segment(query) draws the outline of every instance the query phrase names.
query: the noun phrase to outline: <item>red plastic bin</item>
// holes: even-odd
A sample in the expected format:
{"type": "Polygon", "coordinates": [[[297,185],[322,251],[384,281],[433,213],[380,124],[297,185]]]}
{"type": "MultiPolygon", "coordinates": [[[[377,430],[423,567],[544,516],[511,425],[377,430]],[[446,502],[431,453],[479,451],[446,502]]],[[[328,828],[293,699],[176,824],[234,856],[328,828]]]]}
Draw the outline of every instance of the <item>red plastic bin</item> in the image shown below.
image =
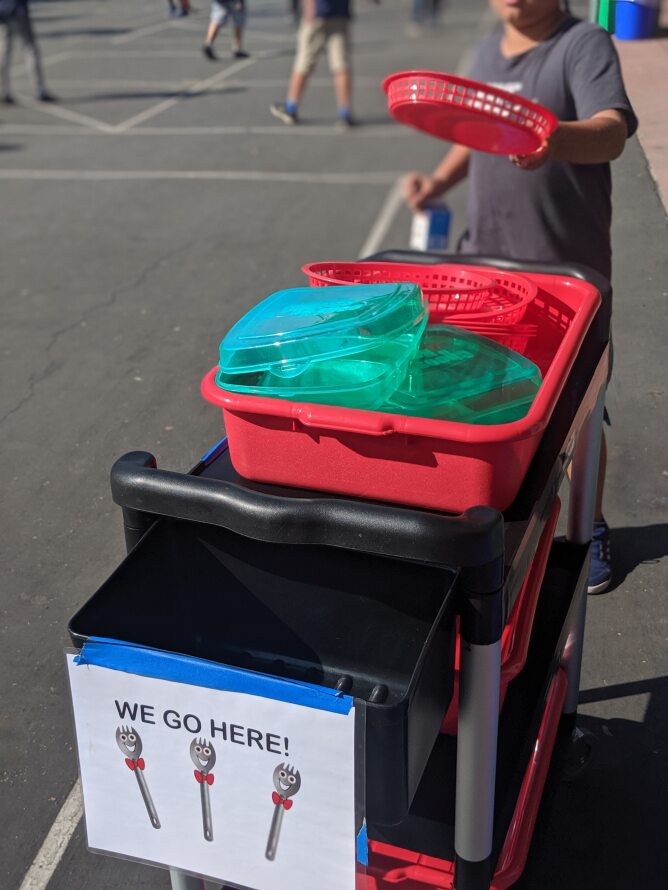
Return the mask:
{"type": "Polygon", "coordinates": [[[223,409],[231,459],[238,474],[249,479],[458,513],[473,505],[488,504],[504,511],[516,496],[589,327],[602,300],[598,291],[587,282],[559,275],[527,274],[539,290],[527,310],[526,323],[538,325],[537,335],[529,340],[525,354],[540,366],[544,380],[526,417],[511,423],[483,426],[229,393],[215,385],[215,367],[202,380],[203,397],[223,409]]]}
{"type": "MultiPolygon", "coordinates": [[[[502,635],[501,644],[501,668],[499,710],[503,705],[509,684],[525,666],[538,599],[548,560],[561,505],[560,498],[556,498],[546,523],[532,561],[519,594],[514,604],[502,635]]],[[[441,727],[441,733],[456,735],[459,697],[459,676],[460,638],[457,632],[455,654],[455,672],[452,698],[441,727]]]]}

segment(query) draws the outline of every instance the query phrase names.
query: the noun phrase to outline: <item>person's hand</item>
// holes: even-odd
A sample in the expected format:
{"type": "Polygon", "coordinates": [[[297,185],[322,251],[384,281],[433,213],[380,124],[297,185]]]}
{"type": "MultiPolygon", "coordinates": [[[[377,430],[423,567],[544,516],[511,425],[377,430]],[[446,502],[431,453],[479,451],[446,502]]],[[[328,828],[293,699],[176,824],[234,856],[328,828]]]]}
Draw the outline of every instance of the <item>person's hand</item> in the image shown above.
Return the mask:
{"type": "Polygon", "coordinates": [[[440,193],[438,189],[438,182],[433,176],[417,171],[412,171],[404,176],[401,183],[402,194],[407,204],[414,212],[422,210],[426,204],[440,193]]]}
{"type": "Polygon", "coordinates": [[[556,139],[557,130],[548,137],[548,138],[539,149],[529,154],[519,155],[515,154],[509,156],[510,161],[517,167],[524,170],[532,171],[538,169],[543,166],[553,158],[555,153],[556,139]]]}

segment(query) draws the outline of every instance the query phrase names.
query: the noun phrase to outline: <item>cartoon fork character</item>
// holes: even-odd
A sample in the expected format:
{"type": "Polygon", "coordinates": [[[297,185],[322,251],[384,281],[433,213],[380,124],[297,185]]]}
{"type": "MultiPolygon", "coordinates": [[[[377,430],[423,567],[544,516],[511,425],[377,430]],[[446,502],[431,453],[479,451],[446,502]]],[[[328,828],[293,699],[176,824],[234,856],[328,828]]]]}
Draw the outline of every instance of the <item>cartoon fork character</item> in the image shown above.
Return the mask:
{"type": "Polygon", "coordinates": [[[209,793],[209,786],[213,785],[214,777],[212,770],[216,761],[216,754],[213,745],[204,739],[192,739],[190,747],[190,758],[195,765],[194,776],[200,787],[203,828],[204,837],[208,841],[213,841],[213,832],[211,808],[209,793]]]}
{"type": "Polygon", "coordinates": [[[276,856],[278,843],[284,812],[292,807],[294,802],[291,798],[299,791],[301,784],[301,777],[299,771],[281,762],[273,771],[273,780],[276,791],[272,792],[272,800],[274,804],[274,810],[265,854],[267,859],[273,861],[276,856]]]}
{"type": "Polygon", "coordinates": [[[159,829],[161,825],[143,773],[145,766],[144,760],[141,756],[143,747],[140,735],[133,727],[117,727],[116,734],[116,741],[119,748],[125,756],[125,762],[130,770],[134,772],[136,779],[153,828],[159,829]]]}

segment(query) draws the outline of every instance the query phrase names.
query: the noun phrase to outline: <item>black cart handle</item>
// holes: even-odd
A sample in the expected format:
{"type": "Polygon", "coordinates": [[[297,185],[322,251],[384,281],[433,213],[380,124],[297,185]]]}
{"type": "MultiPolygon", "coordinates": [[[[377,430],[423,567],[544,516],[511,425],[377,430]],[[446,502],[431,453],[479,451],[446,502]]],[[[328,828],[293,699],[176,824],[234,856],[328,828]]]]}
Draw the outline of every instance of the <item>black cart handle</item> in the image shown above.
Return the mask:
{"type": "Polygon", "coordinates": [[[253,539],[280,544],[318,544],[443,566],[478,567],[503,565],[504,539],[502,514],[494,508],[483,506],[470,508],[458,517],[370,502],[331,497],[285,497],[244,488],[231,482],[158,469],[155,457],[147,451],[129,452],[116,461],[111,471],[111,487],[113,500],[126,510],[154,517],[168,517],[222,527],[253,539]]]}

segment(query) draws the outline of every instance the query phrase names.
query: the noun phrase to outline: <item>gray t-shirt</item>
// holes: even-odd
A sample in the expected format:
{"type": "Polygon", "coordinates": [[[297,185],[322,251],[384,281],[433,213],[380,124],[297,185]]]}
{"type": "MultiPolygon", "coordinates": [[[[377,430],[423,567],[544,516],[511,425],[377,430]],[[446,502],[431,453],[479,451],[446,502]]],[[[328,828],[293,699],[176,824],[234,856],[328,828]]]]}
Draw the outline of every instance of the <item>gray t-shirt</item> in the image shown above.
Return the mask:
{"type": "MultiPolygon", "coordinates": [[[[552,160],[536,171],[520,170],[510,163],[508,157],[473,151],[469,168],[468,233],[461,248],[464,252],[501,255],[516,259],[583,263],[599,271],[609,279],[611,274],[611,176],[609,163],[580,165],[552,160]]],[[[548,40],[520,55],[505,59],[500,50],[502,31],[497,31],[479,45],[470,73],[474,79],[520,94],[547,107],[562,121],[585,119],[605,109],[617,109],[625,114],[629,137],[637,130],[637,121],[624,88],[617,53],[607,32],[597,26],[568,17],[548,40]]]]}

